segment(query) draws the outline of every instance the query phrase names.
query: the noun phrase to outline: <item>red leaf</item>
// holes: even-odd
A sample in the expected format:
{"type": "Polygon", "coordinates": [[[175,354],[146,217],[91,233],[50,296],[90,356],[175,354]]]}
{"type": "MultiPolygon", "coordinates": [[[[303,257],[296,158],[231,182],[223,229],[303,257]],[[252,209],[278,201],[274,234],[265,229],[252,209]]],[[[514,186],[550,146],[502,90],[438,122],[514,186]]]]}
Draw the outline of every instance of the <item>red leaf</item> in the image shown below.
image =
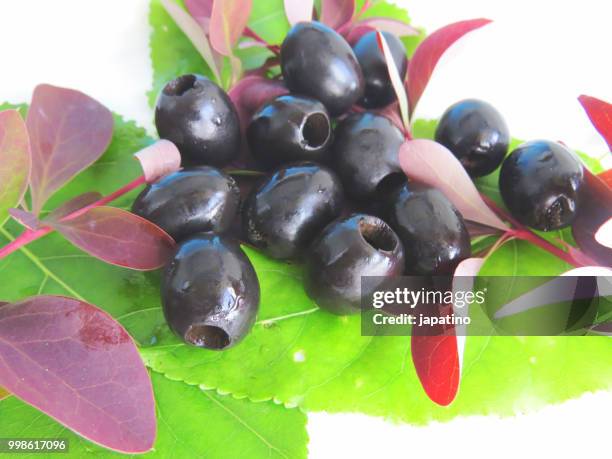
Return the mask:
{"type": "Polygon", "coordinates": [[[411,116],[413,115],[417,104],[424,91],[435,68],[440,58],[449,47],[466,34],[491,22],[489,19],[474,19],[451,24],[441,28],[431,34],[418,46],[409,64],[407,74],[407,90],[410,102],[410,110],[411,116]]]}
{"type": "Polygon", "coordinates": [[[312,20],[312,14],[313,10],[314,0],[284,0],[285,13],[290,24],[293,25],[299,22],[304,22],[312,20]]]}
{"type": "Polygon", "coordinates": [[[104,196],[97,192],[88,192],[77,196],[68,201],[61,206],[49,213],[43,221],[49,223],[58,222],[63,218],[99,200],[104,196]]]}
{"type": "Polygon", "coordinates": [[[321,16],[320,21],[334,29],[338,28],[351,21],[355,12],[355,0],[321,0],[321,16]]]}
{"type": "Polygon", "coordinates": [[[26,228],[32,230],[38,229],[40,223],[37,217],[30,212],[15,208],[9,209],[9,213],[11,217],[26,228]]]}
{"type": "Polygon", "coordinates": [[[142,167],[145,178],[148,183],[152,183],[161,177],[179,170],[181,165],[181,156],[177,147],[170,141],[162,139],[134,154],[142,167]]]}
{"type": "Polygon", "coordinates": [[[39,296],[0,308],[0,383],[14,395],[37,408],[84,437],[107,448],[126,453],[141,453],[152,449],[156,433],[155,406],[151,383],[135,344],[123,327],[105,312],[85,302],[65,297],[39,296]]]}
{"type": "Polygon", "coordinates": [[[582,193],[581,202],[577,216],[572,225],[572,233],[574,238],[580,249],[590,257],[603,266],[612,266],[612,249],[605,246],[600,243],[595,239],[595,235],[598,231],[612,216],[612,189],[608,187],[606,183],[597,176],[593,174],[585,167],[584,169],[585,177],[585,182],[582,193]]]}
{"type": "Polygon", "coordinates": [[[288,91],[280,81],[272,80],[259,76],[247,76],[240,81],[233,87],[229,90],[228,94],[236,108],[240,118],[241,126],[244,131],[248,125],[253,114],[266,102],[278,96],[289,93],[288,91]]]}
{"type": "Polygon", "coordinates": [[[598,175],[599,179],[603,181],[608,187],[612,189],[612,168],[608,170],[603,172],[599,174],[598,175]]]}
{"type": "Polygon", "coordinates": [[[44,204],[51,195],[80,172],[94,162],[103,154],[110,142],[113,130],[113,118],[110,111],[92,98],[80,92],[48,85],[38,85],[34,91],[26,122],[31,141],[32,157],[31,191],[32,199],[32,212],[38,216],[44,204]]]}
{"type": "Polygon", "coordinates": [[[172,238],[160,228],[147,220],[129,212],[121,209],[103,206],[94,208],[75,218],[49,224],[75,245],[91,255],[108,263],[136,270],[153,270],[162,267],[167,261],[173,252],[175,244],[172,238]]]}
{"type": "Polygon", "coordinates": [[[9,208],[16,206],[20,203],[27,189],[31,167],[31,160],[30,143],[26,125],[17,110],[7,110],[0,112],[0,226],[6,220],[9,208]]]}
{"type": "Polygon", "coordinates": [[[189,13],[198,23],[202,27],[206,34],[208,34],[210,21],[210,18],[212,14],[213,0],[185,0],[185,6],[189,13]]]}
{"type": "Polygon", "coordinates": [[[401,167],[409,178],[433,187],[440,189],[462,214],[465,219],[505,231],[510,228],[485,204],[473,182],[457,158],[443,145],[428,139],[416,139],[407,141],[400,147],[399,158],[401,167]]]}
{"type": "Polygon", "coordinates": [[[578,99],[585,110],[594,127],[599,132],[606,142],[610,151],[612,152],[612,105],[606,102],[590,96],[582,95],[578,99]]]}
{"type": "Polygon", "coordinates": [[[242,35],[247,23],[252,7],[252,0],[215,0],[213,4],[212,13],[210,23],[210,41],[212,46],[216,51],[225,56],[233,56],[232,49],[242,35]]]}

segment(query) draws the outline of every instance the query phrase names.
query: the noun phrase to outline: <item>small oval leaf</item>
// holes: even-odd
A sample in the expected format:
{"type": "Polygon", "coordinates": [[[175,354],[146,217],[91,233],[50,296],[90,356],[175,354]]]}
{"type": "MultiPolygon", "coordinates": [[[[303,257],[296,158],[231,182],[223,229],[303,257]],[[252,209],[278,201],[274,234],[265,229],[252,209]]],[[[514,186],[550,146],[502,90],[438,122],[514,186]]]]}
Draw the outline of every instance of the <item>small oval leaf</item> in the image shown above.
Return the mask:
{"type": "Polygon", "coordinates": [[[31,187],[32,211],[37,217],[48,198],[56,191],[80,172],[95,162],[104,152],[111,141],[114,123],[111,112],[97,101],[79,91],[46,85],[40,85],[35,88],[26,121],[31,143],[32,159],[31,187]]]}
{"type": "Polygon", "coordinates": [[[425,38],[417,48],[412,58],[409,63],[407,74],[407,90],[410,103],[410,113],[412,117],[419,100],[423,93],[440,58],[449,47],[466,34],[491,22],[489,19],[474,19],[454,23],[443,27],[437,30],[425,38]]]}
{"type": "Polygon", "coordinates": [[[211,46],[219,53],[225,56],[233,56],[232,49],[236,44],[242,35],[247,24],[252,7],[252,0],[215,0],[213,4],[209,33],[211,46]]]}
{"type": "Polygon", "coordinates": [[[285,13],[290,24],[293,25],[299,22],[304,22],[312,20],[312,15],[314,4],[314,0],[284,0],[285,13]]]}
{"type": "Polygon", "coordinates": [[[20,209],[13,208],[9,209],[9,213],[13,219],[22,225],[26,228],[30,230],[34,230],[38,229],[40,223],[37,217],[30,212],[20,209]]]}
{"type": "Polygon", "coordinates": [[[167,262],[174,250],[175,244],[172,238],[160,228],[154,224],[136,215],[121,209],[103,206],[90,209],[85,213],[75,218],[49,224],[75,245],[91,255],[111,264],[136,270],[154,270],[160,268],[167,262]]]}
{"type": "Polygon", "coordinates": [[[27,189],[28,183],[30,177],[31,161],[30,142],[26,125],[17,110],[8,110],[0,112],[0,227],[7,219],[9,209],[20,204],[27,189]]]}
{"type": "Polygon", "coordinates": [[[16,396],[54,418],[62,424],[86,438],[107,448],[126,453],[142,453],[151,449],[156,435],[155,404],[150,380],[135,344],[123,327],[105,312],[86,302],[66,297],[50,296],[37,296],[18,303],[3,306],[0,311],[0,384],[16,396]]]}
{"type": "Polygon", "coordinates": [[[195,19],[202,28],[206,34],[208,34],[210,21],[210,18],[212,14],[213,0],[185,0],[185,6],[190,15],[195,19]]]}
{"type": "Polygon", "coordinates": [[[175,144],[168,140],[162,139],[134,154],[136,158],[140,163],[147,183],[151,183],[166,175],[179,170],[181,166],[181,156],[179,151],[175,144]]]}
{"type": "Polygon", "coordinates": [[[336,29],[348,23],[353,18],[355,11],[355,0],[321,0],[321,16],[320,21],[332,28],[336,29]]]}
{"type": "Polygon", "coordinates": [[[484,202],[471,179],[457,158],[444,146],[434,141],[426,139],[407,140],[400,148],[399,158],[401,167],[409,178],[439,189],[446,195],[462,214],[465,219],[505,231],[510,229],[484,202]]]}
{"type": "Polygon", "coordinates": [[[612,152],[612,104],[610,104],[597,98],[585,95],[581,95],[578,99],[586,112],[593,125],[606,142],[610,151],[612,152]]]}
{"type": "Polygon", "coordinates": [[[69,215],[94,203],[104,197],[99,192],[87,192],[72,198],[61,206],[49,213],[43,221],[47,223],[57,222],[69,215]]]}

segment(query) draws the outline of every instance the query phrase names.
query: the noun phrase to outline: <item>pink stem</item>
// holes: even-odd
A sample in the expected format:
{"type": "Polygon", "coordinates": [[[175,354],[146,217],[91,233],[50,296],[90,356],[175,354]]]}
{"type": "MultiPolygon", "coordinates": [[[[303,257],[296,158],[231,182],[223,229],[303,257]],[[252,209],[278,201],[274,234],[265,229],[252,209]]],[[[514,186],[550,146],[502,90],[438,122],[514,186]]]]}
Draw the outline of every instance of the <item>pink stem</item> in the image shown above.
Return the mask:
{"type": "Polygon", "coordinates": [[[278,56],[280,53],[280,47],[277,45],[272,45],[265,41],[265,40],[249,27],[246,27],[244,31],[244,35],[248,37],[252,38],[260,43],[265,45],[271,52],[278,56]]]}
{"type": "MultiPolygon", "coordinates": [[[[93,203],[75,211],[63,217],[60,221],[67,221],[78,217],[84,214],[91,209],[105,205],[146,183],[144,176],[141,176],[133,181],[110,194],[93,203]]],[[[4,247],[0,248],[0,259],[2,259],[24,246],[50,233],[55,230],[50,226],[44,226],[35,230],[27,229],[15,239],[4,247]]]]}

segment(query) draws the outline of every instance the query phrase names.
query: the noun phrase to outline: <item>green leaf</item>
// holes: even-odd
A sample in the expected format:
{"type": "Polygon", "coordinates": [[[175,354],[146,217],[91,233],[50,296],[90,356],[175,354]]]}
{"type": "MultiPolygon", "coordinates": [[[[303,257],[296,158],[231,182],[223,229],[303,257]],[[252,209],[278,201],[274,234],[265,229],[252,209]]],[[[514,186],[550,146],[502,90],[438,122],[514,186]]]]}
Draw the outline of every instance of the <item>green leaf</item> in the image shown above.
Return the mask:
{"type": "MultiPolygon", "coordinates": [[[[257,404],[208,391],[169,380],[153,372],[152,377],[157,404],[158,429],[157,440],[152,452],[139,456],[144,458],[195,457],[217,458],[221,459],[238,457],[261,458],[306,458],[307,452],[306,415],[295,409],[287,409],[270,402],[257,404]]],[[[0,438],[63,438],[69,440],[69,452],[60,456],[67,458],[100,457],[123,457],[84,440],[44,414],[13,397],[0,401],[0,438]]],[[[19,457],[41,458],[40,453],[28,455],[20,453],[19,457]]]]}

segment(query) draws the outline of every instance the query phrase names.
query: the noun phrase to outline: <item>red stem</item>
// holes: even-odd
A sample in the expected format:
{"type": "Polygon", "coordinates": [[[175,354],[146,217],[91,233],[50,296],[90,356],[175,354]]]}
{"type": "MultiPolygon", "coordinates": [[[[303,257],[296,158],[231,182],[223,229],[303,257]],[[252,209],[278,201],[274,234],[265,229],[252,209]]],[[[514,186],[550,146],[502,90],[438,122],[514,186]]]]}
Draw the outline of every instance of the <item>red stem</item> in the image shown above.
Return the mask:
{"type": "Polygon", "coordinates": [[[280,48],[278,45],[274,45],[270,44],[267,42],[265,40],[249,27],[246,27],[244,31],[244,36],[251,38],[252,38],[260,43],[264,44],[269,50],[277,56],[280,54],[280,48]]]}
{"type": "MultiPolygon", "coordinates": [[[[91,209],[105,205],[146,183],[144,176],[141,176],[133,181],[110,194],[93,203],[88,205],[69,214],[60,219],[60,221],[67,221],[79,217],[91,209]]],[[[44,226],[35,230],[27,229],[15,239],[4,247],[0,248],[0,260],[24,246],[50,233],[55,230],[50,226],[44,226]]]]}

